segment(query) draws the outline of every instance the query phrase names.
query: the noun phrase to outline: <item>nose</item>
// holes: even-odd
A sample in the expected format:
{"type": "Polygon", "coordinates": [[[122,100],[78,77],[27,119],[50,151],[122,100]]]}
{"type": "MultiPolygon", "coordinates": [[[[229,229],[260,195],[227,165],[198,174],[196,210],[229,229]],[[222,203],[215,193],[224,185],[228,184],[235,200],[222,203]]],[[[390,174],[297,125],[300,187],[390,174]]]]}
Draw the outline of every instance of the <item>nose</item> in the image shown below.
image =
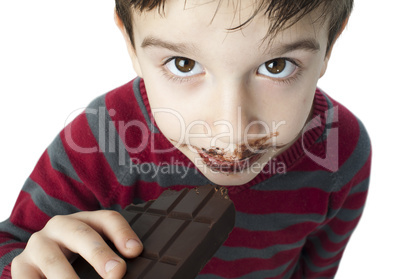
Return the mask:
{"type": "MultiPolygon", "coordinates": [[[[233,81],[222,82],[213,87],[209,92],[209,113],[207,117],[214,137],[218,141],[222,144],[229,144],[234,145],[242,143],[249,139],[251,134],[263,134],[264,129],[258,116],[252,90],[246,81],[238,80],[231,80],[233,81]]],[[[221,145],[216,142],[217,147],[221,145]]]]}

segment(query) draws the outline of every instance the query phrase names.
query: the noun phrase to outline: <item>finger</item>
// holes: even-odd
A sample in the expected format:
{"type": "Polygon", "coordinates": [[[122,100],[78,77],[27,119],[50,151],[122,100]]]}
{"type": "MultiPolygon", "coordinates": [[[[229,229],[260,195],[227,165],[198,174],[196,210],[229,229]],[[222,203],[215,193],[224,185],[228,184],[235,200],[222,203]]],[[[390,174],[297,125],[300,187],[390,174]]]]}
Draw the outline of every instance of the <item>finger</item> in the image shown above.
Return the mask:
{"type": "Polygon", "coordinates": [[[40,276],[37,272],[35,268],[29,265],[22,265],[12,271],[12,278],[15,279],[41,279],[44,278],[40,276]]]}
{"type": "Polygon", "coordinates": [[[33,266],[22,260],[22,256],[20,255],[15,258],[12,262],[11,267],[11,275],[13,279],[40,279],[44,278],[33,266]]]}
{"type": "Polygon", "coordinates": [[[88,263],[92,265],[99,275],[100,275],[104,278],[120,278],[125,274],[126,268],[126,263],[110,248],[99,234],[99,233],[87,224],[75,218],[68,216],[61,216],[52,218],[46,226],[47,233],[50,238],[61,246],[63,246],[73,252],[80,254],[88,263]]]}
{"type": "Polygon", "coordinates": [[[81,212],[82,214],[77,215],[80,220],[86,223],[113,242],[119,252],[125,257],[130,258],[138,256],[143,250],[143,246],[139,238],[135,233],[125,218],[119,213],[115,211],[103,210],[95,212],[81,212]]]}
{"type": "Polygon", "coordinates": [[[41,271],[44,276],[49,279],[58,278],[65,278],[78,279],[78,277],[65,255],[60,248],[57,243],[49,239],[41,233],[37,233],[32,236],[28,243],[29,247],[33,251],[40,251],[34,255],[30,254],[30,261],[34,263],[41,271]]]}

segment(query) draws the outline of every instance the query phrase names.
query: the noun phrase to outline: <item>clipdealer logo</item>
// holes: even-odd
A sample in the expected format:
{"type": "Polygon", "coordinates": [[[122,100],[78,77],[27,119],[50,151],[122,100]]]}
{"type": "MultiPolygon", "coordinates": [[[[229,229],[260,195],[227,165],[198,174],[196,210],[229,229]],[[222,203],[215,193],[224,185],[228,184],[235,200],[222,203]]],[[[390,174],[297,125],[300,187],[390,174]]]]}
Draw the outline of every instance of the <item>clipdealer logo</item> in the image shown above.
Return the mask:
{"type": "MultiPolygon", "coordinates": [[[[176,146],[168,149],[156,149],[155,144],[154,133],[149,133],[149,129],[146,124],[138,120],[132,120],[128,122],[108,120],[107,115],[112,118],[117,112],[113,109],[107,110],[106,107],[92,108],[86,108],[84,112],[86,116],[96,120],[95,126],[97,131],[93,130],[96,134],[98,146],[86,147],[81,146],[73,140],[72,124],[67,124],[73,117],[78,115],[78,112],[83,112],[83,107],[72,112],[67,118],[65,128],[65,139],[70,148],[79,153],[87,154],[99,152],[118,153],[119,159],[119,165],[123,165],[127,164],[126,159],[127,153],[136,154],[140,153],[146,149],[150,143],[152,153],[159,153],[170,152],[176,149],[176,146]],[[121,139],[125,140],[128,130],[134,127],[139,131],[138,135],[141,139],[136,147],[126,146],[121,139]]],[[[316,128],[322,125],[321,117],[317,115],[306,124],[302,130],[302,148],[305,154],[316,163],[332,172],[336,172],[339,168],[339,129],[333,125],[338,122],[338,107],[333,107],[325,112],[325,122],[326,126],[324,134],[325,148],[325,157],[323,158],[309,151],[305,144],[305,140],[304,136],[308,131],[316,128]]],[[[178,146],[185,142],[189,142],[191,138],[206,138],[212,136],[212,130],[209,124],[204,121],[195,121],[186,126],[183,117],[177,112],[171,109],[156,109],[153,113],[169,113],[174,115],[177,119],[180,126],[180,138],[177,144],[178,146]],[[191,134],[190,131],[195,125],[200,125],[204,127],[207,132],[206,134],[191,134]]],[[[228,126],[228,131],[215,136],[211,140],[211,144],[215,144],[218,139],[226,137],[233,141],[234,135],[234,129],[230,122],[221,120],[213,122],[214,126],[223,125],[228,126]]],[[[254,121],[245,128],[246,132],[244,136],[246,144],[248,143],[247,139],[249,130],[252,125],[262,125],[268,134],[270,132],[269,127],[265,122],[259,121],[254,121]]],[[[272,172],[285,173],[283,165],[275,168],[274,158],[269,161],[270,165],[268,169],[272,172]]],[[[281,125],[286,125],[285,120],[278,123],[272,123],[275,132],[281,125]]],[[[241,108],[239,108],[239,121],[241,121],[241,108]]],[[[276,137],[274,140],[273,146],[276,147],[276,137]]],[[[240,125],[236,131],[241,132],[240,125]]],[[[254,169],[262,169],[258,167],[254,169]]]]}
{"type": "MultiPolygon", "coordinates": [[[[325,130],[322,136],[321,141],[325,141],[325,156],[326,157],[322,158],[314,154],[307,149],[305,145],[304,137],[302,136],[302,147],[306,155],[312,160],[319,165],[323,167],[332,172],[338,171],[339,167],[339,127],[334,127],[337,122],[338,124],[339,110],[338,106],[336,106],[331,108],[325,112],[325,123],[326,125],[325,130]]],[[[319,127],[323,124],[320,115],[317,115],[306,124],[301,134],[304,135],[310,130],[319,127]]]]}

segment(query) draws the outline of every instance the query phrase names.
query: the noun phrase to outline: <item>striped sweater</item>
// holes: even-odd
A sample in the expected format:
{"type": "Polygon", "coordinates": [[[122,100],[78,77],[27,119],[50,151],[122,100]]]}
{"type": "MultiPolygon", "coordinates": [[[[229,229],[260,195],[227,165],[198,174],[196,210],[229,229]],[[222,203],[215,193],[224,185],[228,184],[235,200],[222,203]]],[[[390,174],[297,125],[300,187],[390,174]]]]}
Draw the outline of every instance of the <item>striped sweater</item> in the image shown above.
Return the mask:
{"type": "MultiPolygon", "coordinates": [[[[317,88],[314,100],[313,117],[298,140],[288,149],[275,158],[251,181],[244,185],[227,187],[236,209],[236,223],[234,229],[225,243],[201,272],[197,278],[334,278],[346,245],[361,216],[366,199],[369,181],[371,154],[370,140],[362,123],[344,107],[317,88]]],[[[22,189],[10,217],[0,224],[0,278],[10,278],[11,260],[23,250],[31,234],[41,229],[52,216],[90,210],[107,209],[120,210],[132,202],[137,203],[157,198],[166,188],[177,189],[212,184],[197,169],[193,163],[170,143],[158,129],[152,118],[143,80],[136,79],[94,100],[84,112],[63,129],[43,154],[22,189]],[[154,150],[166,150],[162,154],[154,150]]]]}

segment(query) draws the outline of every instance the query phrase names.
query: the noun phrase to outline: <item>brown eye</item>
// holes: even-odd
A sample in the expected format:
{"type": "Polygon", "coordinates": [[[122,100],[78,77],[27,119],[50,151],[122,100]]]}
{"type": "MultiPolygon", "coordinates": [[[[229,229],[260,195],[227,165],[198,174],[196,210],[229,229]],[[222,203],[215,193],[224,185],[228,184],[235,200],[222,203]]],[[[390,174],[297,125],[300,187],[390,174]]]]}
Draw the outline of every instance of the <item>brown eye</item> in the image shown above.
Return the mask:
{"type": "Polygon", "coordinates": [[[286,60],[282,58],[277,59],[273,60],[272,60],[265,63],[265,66],[268,71],[273,74],[278,74],[282,72],[283,72],[286,67],[286,60]]]}
{"type": "Polygon", "coordinates": [[[204,71],[202,65],[194,60],[188,58],[182,57],[172,57],[166,62],[165,63],[165,68],[172,74],[177,77],[187,77],[185,78],[201,75],[204,71]]]}
{"type": "Polygon", "coordinates": [[[272,78],[281,79],[285,79],[291,76],[297,71],[298,67],[294,62],[288,59],[284,58],[277,58],[264,63],[259,66],[257,73],[264,76],[272,78]]]}
{"type": "Polygon", "coordinates": [[[187,73],[193,70],[196,64],[197,63],[193,60],[185,58],[180,57],[176,57],[178,58],[175,58],[175,65],[176,67],[180,72],[187,73]]]}

